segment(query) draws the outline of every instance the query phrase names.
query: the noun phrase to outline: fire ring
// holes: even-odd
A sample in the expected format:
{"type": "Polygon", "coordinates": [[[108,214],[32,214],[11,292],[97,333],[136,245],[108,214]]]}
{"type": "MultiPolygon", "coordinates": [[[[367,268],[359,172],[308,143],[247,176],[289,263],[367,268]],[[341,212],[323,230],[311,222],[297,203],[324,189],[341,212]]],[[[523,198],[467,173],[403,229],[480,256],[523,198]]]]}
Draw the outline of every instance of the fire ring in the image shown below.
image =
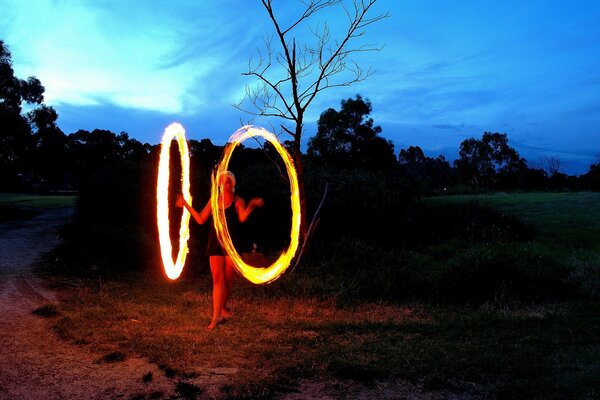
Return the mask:
{"type": "Polygon", "coordinates": [[[236,270],[252,283],[259,284],[269,283],[281,276],[289,266],[298,249],[301,217],[298,179],[292,158],[285,148],[280,144],[275,135],[262,128],[250,126],[244,126],[236,131],[230,138],[229,142],[226,146],[222,160],[212,176],[211,205],[213,212],[213,221],[217,236],[225,252],[231,259],[236,270]],[[292,214],[292,221],[290,235],[290,243],[287,249],[282,252],[278,259],[267,268],[258,268],[245,263],[233,245],[226,221],[224,203],[219,208],[219,183],[217,177],[228,170],[229,161],[237,145],[247,139],[257,136],[262,137],[273,145],[285,164],[290,184],[290,195],[292,214]]]}
{"type": "Polygon", "coordinates": [[[179,233],[179,249],[175,262],[172,258],[172,245],[170,235],[169,206],[168,199],[169,195],[170,155],[171,140],[176,139],[179,147],[181,166],[182,193],[185,200],[191,204],[192,200],[190,193],[189,155],[184,128],[178,123],[173,123],[166,128],[162,139],[158,170],[156,198],[157,202],[157,222],[162,261],[167,277],[173,280],[179,277],[183,269],[188,251],[189,227],[190,212],[183,207],[179,233]]]}

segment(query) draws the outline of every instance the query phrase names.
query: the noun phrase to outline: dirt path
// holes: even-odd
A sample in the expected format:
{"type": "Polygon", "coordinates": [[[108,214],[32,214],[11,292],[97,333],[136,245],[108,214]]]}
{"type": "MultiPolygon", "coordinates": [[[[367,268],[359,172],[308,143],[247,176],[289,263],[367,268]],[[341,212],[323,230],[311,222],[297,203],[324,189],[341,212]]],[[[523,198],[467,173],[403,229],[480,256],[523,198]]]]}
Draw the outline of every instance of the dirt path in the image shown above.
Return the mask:
{"type": "Polygon", "coordinates": [[[57,229],[70,218],[72,211],[63,209],[49,211],[31,220],[7,223],[0,226],[0,399],[105,399],[157,397],[161,398],[173,396],[176,382],[167,378],[156,366],[141,359],[129,359],[115,364],[100,364],[96,361],[103,356],[81,346],[71,345],[60,340],[51,332],[49,322],[32,314],[33,309],[56,301],[56,295],[49,290],[31,273],[31,265],[43,254],[58,244],[57,229]],[[153,379],[147,383],[142,382],[142,377],[151,371],[153,379]]]}

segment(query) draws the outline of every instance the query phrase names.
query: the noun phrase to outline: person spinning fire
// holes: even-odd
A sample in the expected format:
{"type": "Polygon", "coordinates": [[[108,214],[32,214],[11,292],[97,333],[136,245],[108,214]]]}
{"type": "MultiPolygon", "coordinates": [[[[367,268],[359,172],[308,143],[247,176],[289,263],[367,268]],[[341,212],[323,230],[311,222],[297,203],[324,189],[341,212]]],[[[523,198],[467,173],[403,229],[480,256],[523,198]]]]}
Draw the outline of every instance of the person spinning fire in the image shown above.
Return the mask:
{"type": "MultiPolygon", "coordinates": [[[[231,316],[231,312],[227,307],[227,303],[231,290],[235,272],[231,259],[227,256],[218,240],[214,225],[210,223],[207,249],[213,284],[213,313],[208,329],[212,330],[223,320],[231,316]]],[[[264,206],[264,199],[257,197],[252,199],[246,204],[243,198],[235,195],[236,178],[233,173],[228,171],[219,175],[219,188],[223,188],[219,194],[219,204],[224,204],[227,224],[231,236],[235,237],[237,224],[245,222],[256,207],[264,206]]],[[[199,213],[179,194],[176,201],[176,207],[185,207],[198,224],[204,224],[212,214],[210,199],[199,213]]]]}

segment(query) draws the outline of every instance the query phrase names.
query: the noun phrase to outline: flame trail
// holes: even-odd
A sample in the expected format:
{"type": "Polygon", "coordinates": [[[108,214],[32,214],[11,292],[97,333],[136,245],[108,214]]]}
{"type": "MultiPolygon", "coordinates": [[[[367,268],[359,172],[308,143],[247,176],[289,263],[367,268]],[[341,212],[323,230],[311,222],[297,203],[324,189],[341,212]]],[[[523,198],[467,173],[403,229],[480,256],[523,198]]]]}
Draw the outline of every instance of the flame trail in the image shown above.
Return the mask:
{"type": "Polygon", "coordinates": [[[178,144],[181,164],[181,169],[182,193],[185,200],[190,204],[193,202],[189,191],[190,187],[189,170],[189,156],[187,144],[185,137],[185,129],[178,123],[172,123],[165,130],[162,140],[158,171],[156,199],[157,197],[157,222],[161,252],[163,264],[167,277],[173,280],[179,277],[183,269],[188,251],[187,243],[189,238],[189,224],[190,214],[188,210],[184,207],[181,219],[179,234],[179,249],[175,263],[173,262],[172,255],[172,246],[170,236],[169,205],[168,203],[169,187],[169,183],[170,151],[171,141],[175,138],[178,144]]]}
{"type": "Polygon", "coordinates": [[[296,171],[291,157],[287,151],[279,142],[273,134],[264,129],[250,126],[244,126],[236,131],[232,136],[224,151],[223,159],[212,176],[211,204],[214,224],[217,236],[226,253],[231,259],[238,272],[251,282],[256,284],[269,283],[278,278],[289,266],[298,248],[301,216],[298,181],[296,171]],[[231,156],[236,146],[245,140],[256,136],[261,136],[272,144],[284,161],[290,183],[292,218],[289,247],[279,257],[273,264],[266,268],[257,268],[245,263],[233,245],[226,222],[224,200],[219,201],[219,183],[217,178],[227,171],[231,156]]]}

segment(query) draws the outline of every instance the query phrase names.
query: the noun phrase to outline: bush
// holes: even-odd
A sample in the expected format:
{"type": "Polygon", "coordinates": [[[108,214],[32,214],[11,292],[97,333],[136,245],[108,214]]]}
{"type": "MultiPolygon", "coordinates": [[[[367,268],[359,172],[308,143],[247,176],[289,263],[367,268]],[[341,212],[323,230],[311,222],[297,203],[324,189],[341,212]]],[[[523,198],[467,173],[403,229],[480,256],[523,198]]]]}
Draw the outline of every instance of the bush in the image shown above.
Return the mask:
{"type": "Polygon", "coordinates": [[[445,303],[464,304],[470,304],[474,305],[489,302],[504,304],[515,302],[539,302],[564,300],[569,298],[575,294],[576,288],[570,277],[570,272],[568,268],[554,259],[540,254],[532,250],[530,246],[524,245],[492,246],[476,246],[459,254],[449,262],[447,268],[441,275],[433,290],[435,300],[445,303]]]}
{"type": "Polygon", "coordinates": [[[55,257],[62,268],[73,274],[92,277],[97,276],[117,275],[129,272],[140,271],[158,259],[158,248],[156,244],[155,211],[155,197],[154,178],[148,182],[147,176],[156,176],[150,162],[135,162],[118,160],[105,165],[87,178],[81,188],[77,206],[77,211],[72,223],[63,230],[64,243],[56,251],[55,257]]]}
{"type": "Polygon", "coordinates": [[[4,205],[0,205],[0,223],[29,219],[34,217],[40,214],[39,210],[24,209],[16,207],[4,205]]]}
{"type": "Polygon", "coordinates": [[[488,243],[518,241],[530,241],[535,234],[532,226],[523,222],[514,216],[504,214],[494,208],[474,202],[463,202],[459,203],[423,204],[415,211],[412,221],[413,229],[420,234],[411,236],[417,238],[420,243],[431,244],[453,239],[459,239],[479,243],[488,243]]]}
{"type": "MultiPolygon", "coordinates": [[[[473,203],[419,202],[404,179],[388,172],[350,168],[333,170],[315,164],[306,179],[310,209],[315,209],[327,181],[330,193],[322,210],[319,226],[302,261],[302,267],[261,290],[253,290],[254,295],[335,297],[341,300],[365,299],[399,301],[413,299],[462,304],[479,304],[491,301],[544,301],[565,299],[572,295],[579,278],[568,268],[524,243],[532,240],[534,232],[532,227],[489,206],[473,203]]],[[[78,274],[107,276],[150,270],[161,274],[155,219],[155,192],[156,160],[151,156],[140,163],[119,162],[106,167],[91,177],[82,189],[77,218],[66,232],[67,242],[57,257],[64,268],[78,274]]],[[[287,245],[290,219],[287,184],[271,161],[263,157],[262,152],[242,151],[231,167],[240,179],[237,193],[246,198],[262,195],[268,205],[256,212],[246,225],[246,235],[239,249],[246,251],[250,243],[259,243],[260,250],[275,254],[287,245]]],[[[200,265],[208,263],[204,253],[207,225],[199,226],[192,222],[189,259],[200,265]]],[[[194,205],[201,207],[208,198],[209,170],[193,172],[194,205]]],[[[175,252],[178,225],[171,224],[175,252]]],[[[182,210],[173,209],[171,219],[176,222],[182,210]]],[[[184,274],[194,275],[197,269],[187,267],[184,274]]]]}
{"type": "Polygon", "coordinates": [[[572,278],[579,288],[579,293],[583,296],[590,298],[600,298],[600,258],[596,255],[583,253],[576,256],[571,257],[568,264],[572,272],[572,278]]]}

